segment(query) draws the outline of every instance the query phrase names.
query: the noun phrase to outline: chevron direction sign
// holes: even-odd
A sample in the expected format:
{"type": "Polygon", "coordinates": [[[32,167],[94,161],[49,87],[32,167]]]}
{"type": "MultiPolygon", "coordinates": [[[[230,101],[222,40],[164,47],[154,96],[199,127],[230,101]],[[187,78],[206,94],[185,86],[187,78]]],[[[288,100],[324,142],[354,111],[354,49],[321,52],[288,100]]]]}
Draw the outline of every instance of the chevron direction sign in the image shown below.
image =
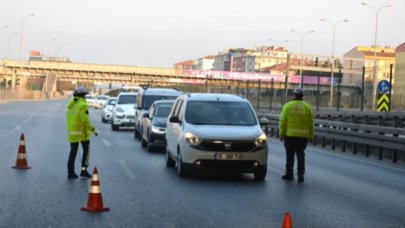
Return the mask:
{"type": "Polygon", "coordinates": [[[377,111],[380,112],[386,112],[390,111],[390,102],[389,93],[391,85],[388,80],[383,80],[379,82],[377,86],[378,92],[377,111]]]}

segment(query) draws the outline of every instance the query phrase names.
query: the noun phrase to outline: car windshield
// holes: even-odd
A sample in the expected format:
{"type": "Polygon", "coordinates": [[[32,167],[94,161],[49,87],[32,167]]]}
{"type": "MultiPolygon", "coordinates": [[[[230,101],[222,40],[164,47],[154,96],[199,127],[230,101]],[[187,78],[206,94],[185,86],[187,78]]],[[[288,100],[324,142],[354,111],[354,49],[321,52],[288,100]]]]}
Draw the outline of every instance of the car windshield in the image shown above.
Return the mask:
{"type": "Polygon", "coordinates": [[[94,99],[94,96],[90,95],[86,95],[85,98],[88,99],[94,99]]]}
{"type": "Polygon", "coordinates": [[[118,99],[109,99],[108,101],[108,105],[112,105],[113,102],[117,100],[118,99]]]}
{"type": "Polygon", "coordinates": [[[161,103],[163,104],[159,104],[156,106],[154,116],[157,117],[168,117],[169,114],[171,110],[173,103],[161,103]]]}
{"type": "Polygon", "coordinates": [[[256,125],[257,123],[255,114],[248,103],[244,102],[236,102],[214,101],[189,101],[187,107],[185,116],[188,123],[199,125],[236,125],[247,126],[256,125]]]}
{"type": "Polygon", "coordinates": [[[174,100],[178,97],[177,96],[157,95],[145,95],[144,94],[143,99],[142,109],[149,109],[153,102],[157,100],[174,100]]]}
{"type": "Polygon", "coordinates": [[[107,100],[108,98],[109,97],[101,96],[96,98],[98,99],[96,100],[107,100]]]}
{"type": "Polygon", "coordinates": [[[135,104],[136,102],[137,95],[133,94],[135,95],[123,95],[119,96],[117,104],[135,104]]]}

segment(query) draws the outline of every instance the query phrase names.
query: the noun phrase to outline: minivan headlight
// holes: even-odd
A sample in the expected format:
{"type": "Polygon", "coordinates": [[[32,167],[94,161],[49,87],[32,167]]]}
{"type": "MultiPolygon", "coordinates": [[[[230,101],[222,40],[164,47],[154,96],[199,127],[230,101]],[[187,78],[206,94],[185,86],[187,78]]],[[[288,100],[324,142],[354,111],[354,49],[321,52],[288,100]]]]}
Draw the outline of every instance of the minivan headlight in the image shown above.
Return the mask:
{"type": "Polygon", "coordinates": [[[198,145],[200,144],[202,140],[197,136],[189,132],[186,132],[184,136],[187,142],[188,143],[192,145],[198,145]]]}
{"type": "Polygon", "coordinates": [[[124,110],[122,108],[118,107],[116,107],[115,111],[120,113],[124,113],[124,110]]]}
{"type": "Polygon", "coordinates": [[[255,142],[256,146],[261,147],[262,147],[266,144],[267,140],[267,137],[264,133],[262,134],[256,138],[255,142]]]}

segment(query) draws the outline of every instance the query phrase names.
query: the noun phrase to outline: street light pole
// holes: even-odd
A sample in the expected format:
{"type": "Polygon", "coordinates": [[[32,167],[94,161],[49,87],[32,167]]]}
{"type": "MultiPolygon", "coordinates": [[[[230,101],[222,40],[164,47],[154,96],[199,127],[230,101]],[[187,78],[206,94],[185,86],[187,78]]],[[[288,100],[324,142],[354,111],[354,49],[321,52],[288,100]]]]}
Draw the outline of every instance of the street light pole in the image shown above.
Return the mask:
{"type": "Polygon", "coordinates": [[[371,8],[375,13],[375,25],[374,44],[374,59],[373,86],[373,100],[372,109],[375,110],[376,106],[376,102],[377,82],[377,61],[376,57],[377,53],[377,39],[378,25],[379,13],[380,13],[382,9],[394,6],[390,4],[381,7],[378,9],[368,3],[362,2],[361,5],[371,8]]]}
{"type": "Polygon", "coordinates": [[[301,39],[300,46],[300,79],[301,77],[299,87],[303,88],[303,83],[304,79],[302,75],[303,58],[303,48],[304,40],[304,36],[311,33],[312,33],[316,32],[312,30],[304,33],[297,31],[293,29],[292,29],[289,31],[299,34],[301,39]]]}
{"type": "Polygon", "coordinates": [[[348,23],[346,22],[350,22],[346,19],[340,20],[334,23],[328,20],[324,19],[319,19],[323,22],[326,22],[330,24],[332,26],[333,30],[333,35],[332,33],[333,38],[332,45],[332,55],[331,60],[332,62],[331,67],[330,94],[330,107],[332,110],[333,106],[333,90],[334,74],[335,56],[335,39],[336,29],[337,25],[343,22],[348,23]]]}
{"type": "Polygon", "coordinates": [[[36,16],[34,15],[36,14],[31,14],[27,16],[23,19],[21,28],[20,39],[20,51],[19,55],[20,69],[20,74],[22,70],[22,54],[23,38],[23,32],[25,20],[29,18],[30,17],[36,16]]]}
{"type": "Polygon", "coordinates": [[[10,41],[12,37],[19,35],[19,33],[13,33],[15,34],[11,34],[8,39],[7,52],[6,59],[9,59],[10,45],[10,41]]]}

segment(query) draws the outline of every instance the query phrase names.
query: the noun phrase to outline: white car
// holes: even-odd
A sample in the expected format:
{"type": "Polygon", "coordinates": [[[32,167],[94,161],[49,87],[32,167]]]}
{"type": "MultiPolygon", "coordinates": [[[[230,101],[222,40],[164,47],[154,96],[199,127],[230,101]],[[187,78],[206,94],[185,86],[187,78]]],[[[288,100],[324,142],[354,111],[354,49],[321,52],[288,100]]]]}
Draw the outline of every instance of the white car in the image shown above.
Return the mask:
{"type": "Polygon", "coordinates": [[[95,103],[95,107],[96,109],[101,108],[103,108],[105,104],[109,97],[110,96],[104,95],[100,95],[96,97],[95,103]]]}
{"type": "MultiPolygon", "coordinates": [[[[267,137],[263,131],[256,115],[250,103],[247,99],[235,95],[227,94],[198,94],[192,93],[179,96],[176,100],[173,106],[167,122],[166,135],[166,166],[170,167],[177,166],[177,172],[180,177],[188,176],[192,169],[208,169],[227,170],[254,174],[255,179],[262,180],[266,177],[267,171],[268,150],[267,137]]],[[[263,117],[262,124],[268,123],[263,117]]]]}
{"type": "Polygon", "coordinates": [[[86,102],[88,107],[94,107],[95,105],[96,99],[95,101],[95,96],[90,94],[86,94],[88,95],[85,95],[86,102]]]}
{"type": "Polygon", "coordinates": [[[112,115],[111,127],[113,131],[119,130],[120,127],[132,127],[136,124],[134,123],[135,111],[135,107],[137,95],[136,93],[128,92],[123,92],[118,95],[116,104],[113,110],[112,115]]]}
{"type": "Polygon", "coordinates": [[[107,122],[111,121],[112,117],[112,112],[116,103],[117,99],[117,97],[109,97],[102,108],[101,115],[101,120],[103,123],[107,123],[107,122]]]}

